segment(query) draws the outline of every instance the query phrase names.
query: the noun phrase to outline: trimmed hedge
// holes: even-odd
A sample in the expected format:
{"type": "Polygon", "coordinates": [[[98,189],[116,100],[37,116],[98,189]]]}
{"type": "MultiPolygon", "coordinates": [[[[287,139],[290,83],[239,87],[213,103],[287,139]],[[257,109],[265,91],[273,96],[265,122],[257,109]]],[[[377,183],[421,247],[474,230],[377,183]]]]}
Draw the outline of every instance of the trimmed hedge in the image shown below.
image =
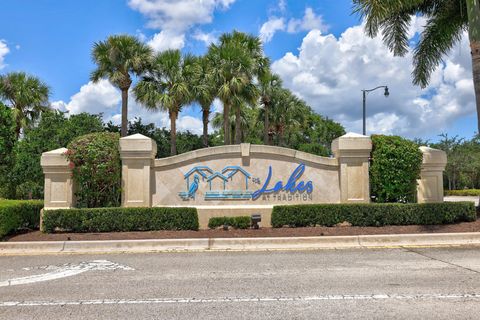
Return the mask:
{"type": "Polygon", "coordinates": [[[417,144],[412,141],[396,136],[372,135],[372,150],[370,167],[369,169],[371,194],[374,202],[383,203],[416,203],[417,180],[420,174],[422,159],[422,153],[419,149],[417,144]]]}
{"type": "Polygon", "coordinates": [[[251,218],[248,216],[239,216],[235,217],[213,217],[209,219],[208,227],[211,229],[215,229],[216,228],[225,225],[225,224],[232,227],[236,229],[246,229],[250,227],[251,223],[251,218]]]}
{"type": "Polygon", "coordinates": [[[274,206],[272,214],[272,226],[276,228],[286,226],[295,227],[322,226],[333,226],[339,223],[348,222],[355,226],[413,225],[414,224],[425,225],[446,224],[467,221],[475,221],[477,217],[475,207],[473,202],[447,202],[443,203],[413,204],[385,203],[387,204],[326,204],[308,205],[274,206]]]}
{"type": "Polygon", "coordinates": [[[480,196],[480,189],[465,189],[461,190],[446,190],[445,193],[446,196],[480,196]]]}
{"type": "Polygon", "coordinates": [[[19,229],[26,228],[33,229],[38,227],[40,219],[40,211],[43,207],[43,201],[37,200],[0,200],[0,239],[6,235],[19,229]]]}
{"type": "Polygon", "coordinates": [[[108,232],[131,231],[168,230],[198,230],[199,226],[197,208],[169,207],[137,208],[93,208],[71,209],[62,209],[45,211],[43,217],[43,231],[50,233],[57,231],[82,232],[108,232]]]}

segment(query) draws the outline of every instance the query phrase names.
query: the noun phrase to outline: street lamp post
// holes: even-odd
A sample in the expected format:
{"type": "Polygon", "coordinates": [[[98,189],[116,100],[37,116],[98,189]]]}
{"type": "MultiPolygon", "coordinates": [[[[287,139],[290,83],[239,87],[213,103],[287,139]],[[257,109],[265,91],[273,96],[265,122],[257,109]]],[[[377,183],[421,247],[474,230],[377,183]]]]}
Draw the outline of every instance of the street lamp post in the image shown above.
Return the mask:
{"type": "Polygon", "coordinates": [[[388,86],[379,86],[372,89],[363,89],[361,90],[363,94],[363,135],[366,135],[366,94],[372,91],[376,90],[380,88],[384,88],[384,96],[387,97],[389,96],[389,91],[388,86]]]}

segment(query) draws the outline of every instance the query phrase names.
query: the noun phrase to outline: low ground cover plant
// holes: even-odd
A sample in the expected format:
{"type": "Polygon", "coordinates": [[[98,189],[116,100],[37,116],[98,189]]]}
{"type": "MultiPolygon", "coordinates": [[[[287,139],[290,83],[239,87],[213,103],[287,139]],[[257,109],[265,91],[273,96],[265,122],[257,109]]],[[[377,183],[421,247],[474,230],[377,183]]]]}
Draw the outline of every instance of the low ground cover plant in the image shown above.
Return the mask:
{"type": "Polygon", "coordinates": [[[246,229],[250,227],[251,223],[251,218],[248,216],[239,216],[235,217],[213,217],[209,219],[208,227],[211,229],[214,229],[225,225],[233,227],[235,229],[246,229]]]}
{"type": "Polygon", "coordinates": [[[134,208],[125,208],[116,207],[112,208],[92,208],[70,209],[48,210],[44,212],[43,219],[43,231],[50,233],[57,231],[82,232],[109,232],[132,231],[171,230],[198,230],[199,226],[197,210],[194,208],[172,207],[134,208]]]}
{"type": "Polygon", "coordinates": [[[446,190],[445,193],[446,196],[480,196],[480,189],[464,189],[460,190],[446,190]]]}
{"type": "Polygon", "coordinates": [[[272,214],[272,226],[277,228],[285,226],[294,227],[333,226],[339,223],[347,222],[354,226],[374,226],[397,225],[411,225],[415,224],[422,225],[444,224],[469,221],[475,221],[477,217],[475,207],[473,202],[445,202],[443,203],[413,204],[387,203],[385,204],[324,204],[304,205],[274,206],[272,214]]]}
{"type": "Polygon", "coordinates": [[[31,229],[38,228],[40,217],[40,211],[43,207],[43,201],[35,200],[0,200],[0,239],[5,236],[20,229],[31,229]]]}

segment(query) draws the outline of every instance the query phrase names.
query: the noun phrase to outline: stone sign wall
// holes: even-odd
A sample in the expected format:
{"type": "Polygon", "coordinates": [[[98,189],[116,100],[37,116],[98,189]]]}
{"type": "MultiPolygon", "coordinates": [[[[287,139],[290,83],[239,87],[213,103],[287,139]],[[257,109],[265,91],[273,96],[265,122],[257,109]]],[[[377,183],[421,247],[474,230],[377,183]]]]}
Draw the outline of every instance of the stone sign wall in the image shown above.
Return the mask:
{"type": "MultiPolygon", "coordinates": [[[[322,157],[290,149],[271,146],[245,144],[206,148],[167,158],[155,159],[156,145],[152,139],[139,134],[126,137],[120,139],[120,152],[122,160],[122,206],[131,207],[167,206],[196,207],[198,210],[201,228],[206,228],[209,218],[215,216],[236,216],[257,213],[262,214],[262,225],[269,226],[271,211],[274,205],[326,203],[365,203],[370,201],[368,166],[372,146],[370,137],[349,133],[332,142],[333,158],[322,157]]],[[[73,207],[75,200],[70,168],[64,154],[67,149],[59,149],[42,154],[42,160],[45,176],[45,209],[73,207]]],[[[422,147],[423,159],[421,179],[419,179],[418,198],[420,202],[434,202],[443,201],[443,184],[442,175],[446,162],[445,154],[439,150],[422,147]]]]}

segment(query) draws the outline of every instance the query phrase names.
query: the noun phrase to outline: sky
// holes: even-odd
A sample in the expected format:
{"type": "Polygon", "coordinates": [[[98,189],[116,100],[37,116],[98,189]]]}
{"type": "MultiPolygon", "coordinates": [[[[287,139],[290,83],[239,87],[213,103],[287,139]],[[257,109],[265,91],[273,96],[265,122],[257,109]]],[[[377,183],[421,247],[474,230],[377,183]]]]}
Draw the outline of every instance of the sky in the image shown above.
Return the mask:
{"type": "MultiPolygon", "coordinates": [[[[128,34],[137,36],[157,51],[173,48],[198,55],[204,54],[211,43],[216,41],[222,33],[237,30],[257,35],[263,40],[265,54],[271,59],[273,71],[280,75],[285,86],[308,103],[316,112],[341,123],[347,131],[362,132],[362,89],[369,89],[381,85],[389,85],[390,96],[385,98],[381,89],[367,94],[367,134],[395,134],[437,141],[440,133],[469,138],[476,132],[476,115],[470,53],[466,34],[433,74],[429,85],[425,90],[411,84],[412,50],[404,57],[394,57],[383,44],[380,37],[372,39],[365,35],[361,18],[352,14],[352,2],[344,0],[100,0],[65,1],[61,0],[0,0],[0,74],[16,71],[24,71],[40,78],[52,88],[51,102],[53,107],[74,114],[82,112],[102,113],[105,120],[120,123],[120,92],[105,79],[95,84],[89,81],[90,72],[96,68],[91,59],[92,44],[114,34],[128,34]]],[[[129,119],[140,116],[144,122],[152,122],[161,127],[170,126],[166,112],[148,112],[131,96],[129,102],[129,119]]],[[[200,133],[202,129],[201,112],[197,105],[185,106],[177,122],[177,129],[200,133]]],[[[413,16],[409,34],[412,46],[425,24],[425,18],[413,16]]],[[[222,104],[216,100],[213,106],[214,111],[222,111],[222,104]]]]}

